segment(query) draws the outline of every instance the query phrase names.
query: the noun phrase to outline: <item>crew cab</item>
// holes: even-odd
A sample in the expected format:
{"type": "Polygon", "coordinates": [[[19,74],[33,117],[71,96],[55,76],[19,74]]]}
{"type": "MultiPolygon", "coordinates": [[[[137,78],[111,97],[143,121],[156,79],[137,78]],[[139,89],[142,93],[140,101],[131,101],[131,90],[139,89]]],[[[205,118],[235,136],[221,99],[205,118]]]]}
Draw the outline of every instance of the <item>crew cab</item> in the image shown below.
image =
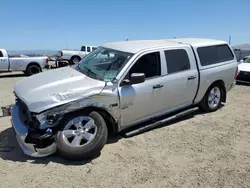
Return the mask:
{"type": "Polygon", "coordinates": [[[5,49],[0,49],[0,73],[3,72],[24,71],[23,72],[28,76],[36,74],[43,71],[42,70],[42,69],[47,67],[48,63],[48,57],[44,56],[45,57],[31,57],[20,55],[20,57],[10,57],[5,49]]]}
{"type": "Polygon", "coordinates": [[[82,46],[80,51],[76,50],[62,50],[58,51],[56,55],[57,61],[67,61],[71,64],[76,64],[85,56],[92,51],[96,49],[96,47],[94,46],[82,46]]]}
{"type": "Polygon", "coordinates": [[[227,93],[235,86],[235,79],[238,73],[238,64],[232,50],[225,41],[211,39],[189,38],[181,38],[179,39],[151,40],[144,40],[120,42],[106,43],[90,53],[75,66],[56,69],[35,75],[31,78],[26,78],[15,84],[14,91],[16,98],[16,103],[12,108],[12,124],[18,141],[25,154],[36,157],[44,157],[59,151],[62,157],[73,160],[80,160],[93,157],[101,151],[107,141],[108,135],[117,133],[121,131],[152,120],[163,122],[160,117],[197,106],[204,112],[213,112],[219,109],[222,103],[226,103],[227,93]]]}

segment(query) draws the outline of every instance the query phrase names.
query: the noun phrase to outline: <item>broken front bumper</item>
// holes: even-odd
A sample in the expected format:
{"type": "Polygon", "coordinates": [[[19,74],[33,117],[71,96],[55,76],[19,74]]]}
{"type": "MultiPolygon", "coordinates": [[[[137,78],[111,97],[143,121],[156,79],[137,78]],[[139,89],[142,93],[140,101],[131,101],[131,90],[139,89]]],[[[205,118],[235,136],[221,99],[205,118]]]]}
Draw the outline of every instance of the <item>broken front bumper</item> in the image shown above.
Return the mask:
{"type": "Polygon", "coordinates": [[[29,143],[25,142],[29,133],[29,131],[28,126],[27,126],[24,124],[22,122],[19,115],[19,110],[17,106],[15,104],[12,108],[12,112],[11,114],[12,118],[11,120],[12,126],[14,130],[17,141],[24,153],[29,156],[36,157],[44,157],[52,154],[56,152],[56,145],[54,141],[50,146],[42,148],[40,148],[36,147],[36,144],[29,143]]]}

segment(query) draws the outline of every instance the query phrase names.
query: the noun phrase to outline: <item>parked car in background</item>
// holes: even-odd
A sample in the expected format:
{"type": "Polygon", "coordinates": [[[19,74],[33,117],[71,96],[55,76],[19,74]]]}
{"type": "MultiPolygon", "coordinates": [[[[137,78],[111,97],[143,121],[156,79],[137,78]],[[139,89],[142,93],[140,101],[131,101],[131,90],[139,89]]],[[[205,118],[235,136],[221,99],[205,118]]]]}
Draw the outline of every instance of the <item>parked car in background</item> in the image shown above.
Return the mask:
{"type": "Polygon", "coordinates": [[[20,55],[20,57],[10,57],[5,49],[0,49],[0,73],[3,72],[22,71],[27,75],[30,76],[37,73],[42,72],[42,69],[47,67],[48,63],[48,58],[47,56],[41,57],[30,57],[22,55],[20,55]]]}
{"type": "Polygon", "coordinates": [[[243,83],[250,84],[250,56],[245,56],[247,57],[244,57],[242,61],[238,66],[239,70],[239,73],[236,79],[237,82],[239,83],[243,83]]]}
{"type": "Polygon", "coordinates": [[[96,47],[94,46],[82,46],[80,51],[74,50],[62,50],[58,51],[57,56],[56,54],[57,58],[56,60],[59,61],[67,61],[71,64],[76,64],[85,56],[92,51],[96,49],[96,47]]]}
{"type": "Polygon", "coordinates": [[[152,120],[155,122],[147,126],[155,126],[155,123],[164,123],[167,119],[160,119],[165,115],[196,106],[205,112],[213,112],[219,109],[222,103],[226,102],[228,92],[234,87],[238,69],[238,65],[234,53],[225,41],[194,38],[186,38],[182,39],[128,41],[108,43],[99,47],[82,60],[73,68],[68,66],[45,72],[19,82],[14,85],[14,91],[17,103],[12,108],[12,124],[19,144],[25,154],[36,157],[42,157],[50,155],[58,151],[65,159],[79,160],[91,158],[100,152],[106,143],[108,134],[115,134],[127,128],[152,120]]]}

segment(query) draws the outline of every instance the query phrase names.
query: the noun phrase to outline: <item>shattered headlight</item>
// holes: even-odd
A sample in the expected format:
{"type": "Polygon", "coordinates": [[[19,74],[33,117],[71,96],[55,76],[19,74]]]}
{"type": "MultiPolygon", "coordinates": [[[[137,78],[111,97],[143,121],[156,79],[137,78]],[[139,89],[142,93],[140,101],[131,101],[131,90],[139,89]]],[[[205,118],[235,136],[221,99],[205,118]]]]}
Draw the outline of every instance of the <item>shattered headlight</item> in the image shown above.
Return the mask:
{"type": "Polygon", "coordinates": [[[40,125],[40,129],[42,129],[55,126],[58,124],[56,124],[60,119],[61,115],[59,114],[38,114],[40,115],[36,115],[36,119],[39,121],[40,125]]]}
{"type": "Polygon", "coordinates": [[[63,111],[64,107],[56,107],[52,109],[51,109],[39,114],[36,114],[34,115],[39,122],[40,124],[40,129],[43,129],[56,126],[60,121],[63,117],[65,112],[63,111]]]}
{"type": "Polygon", "coordinates": [[[69,103],[54,107],[39,114],[34,114],[35,117],[40,124],[40,129],[44,129],[57,126],[64,116],[66,114],[77,109],[80,109],[82,105],[82,104],[76,101],[72,102],[74,103],[69,103]]]}

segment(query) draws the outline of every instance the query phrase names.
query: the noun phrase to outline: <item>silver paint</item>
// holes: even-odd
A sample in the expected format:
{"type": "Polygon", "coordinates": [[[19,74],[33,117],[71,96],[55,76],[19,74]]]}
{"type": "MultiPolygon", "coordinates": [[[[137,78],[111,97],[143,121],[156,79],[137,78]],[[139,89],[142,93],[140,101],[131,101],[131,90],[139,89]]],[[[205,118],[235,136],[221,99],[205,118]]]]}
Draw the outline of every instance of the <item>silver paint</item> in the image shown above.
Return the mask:
{"type": "MultiPolygon", "coordinates": [[[[226,92],[232,89],[236,83],[234,77],[238,64],[236,59],[218,64],[202,67],[196,51],[198,46],[204,46],[216,44],[224,44],[225,42],[214,40],[183,40],[182,38],[181,42],[177,40],[169,40],[166,45],[166,41],[154,41],[135,44],[129,41],[118,43],[106,44],[107,47],[136,52],[135,54],[121,70],[113,82],[105,82],[93,79],[69,67],[52,70],[27,78],[23,79],[14,86],[15,93],[25,102],[31,112],[36,112],[41,119],[48,114],[63,114],[88,107],[96,107],[107,111],[115,120],[118,124],[118,131],[158,116],[164,115],[188,107],[201,101],[204,95],[212,83],[221,79],[225,84],[226,92]],[[120,86],[121,82],[135,62],[143,55],[152,52],[160,52],[162,72],[160,76],[148,79],[143,83],[126,86],[120,86]],[[190,60],[190,69],[172,74],[168,73],[164,51],[173,49],[182,49],[186,51],[190,60]],[[152,89],[155,84],[162,84],[164,87],[154,90],[152,89]],[[200,81],[199,74],[195,60],[195,56],[197,57],[200,74],[200,81]],[[187,80],[189,76],[196,77],[194,80],[187,80]],[[192,50],[189,43],[194,47],[195,55],[192,50]],[[199,84],[199,89],[196,98],[195,97],[199,84]],[[112,104],[119,104],[113,107],[112,104]]],[[[15,120],[14,124],[15,130],[20,130],[23,134],[19,133],[19,139],[21,138],[21,144],[26,144],[23,139],[27,130],[21,131],[23,126],[18,124],[19,120],[15,120]]],[[[26,150],[33,153],[33,148],[26,146],[26,150]]],[[[12,115],[13,119],[19,119],[16,115],[12,115]]]]}

